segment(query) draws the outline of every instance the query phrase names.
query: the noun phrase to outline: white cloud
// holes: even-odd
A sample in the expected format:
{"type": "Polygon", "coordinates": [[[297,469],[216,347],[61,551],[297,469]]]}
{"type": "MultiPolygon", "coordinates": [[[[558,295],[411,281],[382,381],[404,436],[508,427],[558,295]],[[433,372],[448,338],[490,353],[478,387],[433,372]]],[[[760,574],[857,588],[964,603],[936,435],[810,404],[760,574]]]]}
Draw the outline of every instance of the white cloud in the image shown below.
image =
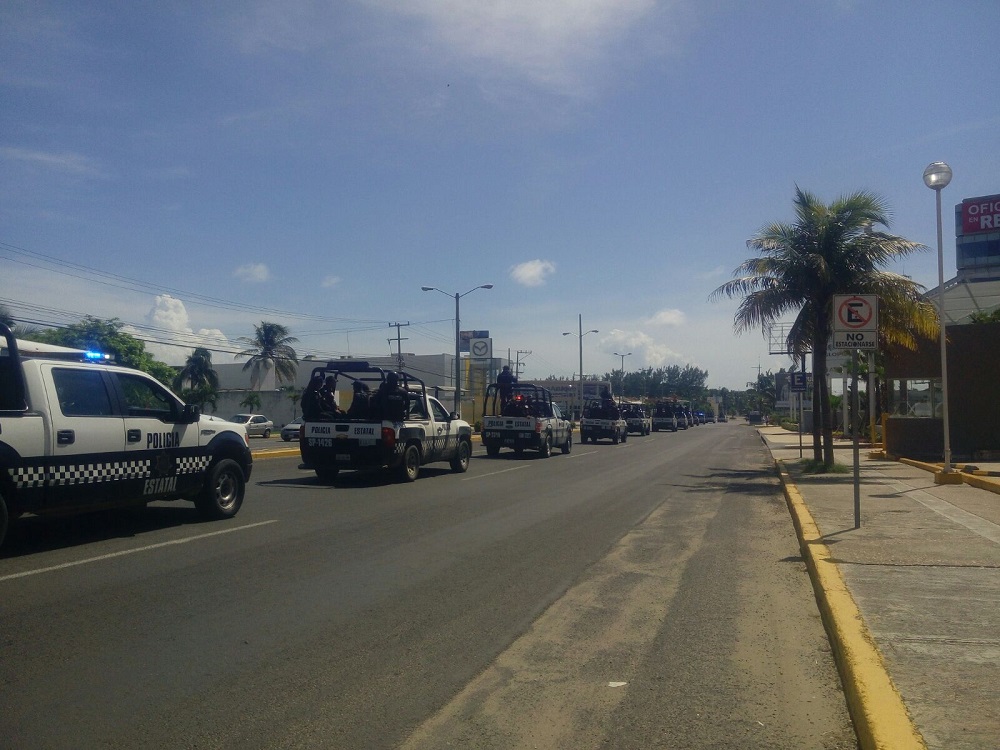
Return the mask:
{"type": "Polygon", "coordinates": [[[270,278],[270,273],[268,267],[262,263],[245,264],[237,268],[234,273],[235,277],[242,281],[252,283],[258,283],[266,281],[270,278]]]}
{"type": "Polygon", "coordinates": [[[212,351],[213,363],[230,362],[235,360],[226,350],[232,350],[233,346],[223,332],[219,329],[202,328],[195,332],[191,326],[189,316],[183,301],[166,294],[156,296],[152,307],[144,318],[152,330],[139,331],[128,326],[129,332],[144,339],[154,338],[162,342],[175,342],[171,343],[157,343],[147,342],[146,349],[158,360],[171,364],[182,364],[195,347],[204,347],[212,351]]]}
{"type": "Polygon", "coordinates": [[[320,285],[325,288],[333,287],[337,285],[342,281],[341,277],[334,275],[329,275],[324,277],[320,285]]]}
{"type": "Polygon", "coordinates": [[[83,155],[71,153],[54,153],[9,147],[2,147],[0,151],[0,158],[10,161],[14,161],[42,167],[62,173],[82,176],[103,177],[103,172],[96,161],[83,155]]]}
{"type": "Polygon", "coordinates": [[[665,309],[659,311],[649,318],[644,321],[647,325],[668,326],[672,326],[676,327],[684,324],[686,320],[684,312],[678,309],[665,309]]]}
{"type": "Polygon", "coordinates": [[[657,9],[657,0],[508,0],[502,2],[469,2],[465,0],[408,0],[405,4],[392,0],[369,0],[371,4],[386,10],[415,17],[423,21],[438,47],[442,46],[462,61],[464,67],[485,74],[520,78],[539,87],[573,95],[585,94],[593,85],[598,65],[616,54],[613,47],[640,28],[657,9]]]}
{"type": "Polygon", "coordinates": [[[546,260],[535,259],[527,262],[521,263],[510,268],[509,272],[512,279],[521,285],[530,287],[539,286],[544,284],[547,276],[555,272],[556,267],[554,263],[546,260]]]}
{"type": "MultiPolygon", "coordinates": [[[[616,328],[600,339],[600,350],[613,356],[614,352],[621,354],[631,353],[625,360],[625,370],[632,370],[647,367],[657,368],[673,364],[687,364],[687,358],[643,331],[628,331],[616,328]]],[[[620,369],[622,364],[619,358],[612,369],[620,369]]]]}

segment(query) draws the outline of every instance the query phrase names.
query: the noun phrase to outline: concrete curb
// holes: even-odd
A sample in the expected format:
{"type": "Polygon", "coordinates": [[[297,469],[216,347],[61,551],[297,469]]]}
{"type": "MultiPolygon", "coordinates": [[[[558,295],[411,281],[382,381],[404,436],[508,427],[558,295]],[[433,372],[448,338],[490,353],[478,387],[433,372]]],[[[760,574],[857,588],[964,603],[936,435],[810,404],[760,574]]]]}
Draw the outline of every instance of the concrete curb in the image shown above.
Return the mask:
{"type": "MultiPolygon", "coordinates": [[[[969,472],[963,471],[954,471],[956,483],[964,483],[1000,495],[1000,479],[990,472],[980,471],[969,472]]],[[[940,484],[939,477],[943,476],[942,465],[929,463],[902,457],[894,459],[900,462],[935,474],[935,482],[940,484]]]]}
{"type": "Polygon", "coordinates": [[[927,750],[926,744],[910,718],[900,694],[892,682],[880,654],[856,604],[798,489],[791,480],[782,460],[774,460],[799,540],[800,547],[809,572],[823,621],[830,639],[861,750],[927,750]]]}

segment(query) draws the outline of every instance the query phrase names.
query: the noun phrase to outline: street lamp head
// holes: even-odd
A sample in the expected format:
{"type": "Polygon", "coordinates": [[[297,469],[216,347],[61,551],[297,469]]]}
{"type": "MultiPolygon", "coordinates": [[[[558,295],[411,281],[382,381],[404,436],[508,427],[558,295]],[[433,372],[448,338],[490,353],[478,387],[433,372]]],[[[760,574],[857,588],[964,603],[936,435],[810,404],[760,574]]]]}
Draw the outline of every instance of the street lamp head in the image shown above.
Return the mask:
{"type": "Polygon", "coordinates": [[[927,187],[937,191],[941,190],[949,184],[953,175],[951,168],[945,162],[934,162],[927,166],[923,173],[923,181],[927,187]]]}
{"type": "Polygon", "coordinates": [[[488,290],[493,288],[494,285],[492,284],[485,284],[478,288],[486,289],[488,290]]]}
{"type": "Polygon", "coordinates": [[[563,332],[562,335],[564,336],[569,335],[573,335],[572,332],[563,332]]]}
{"type": "Polygon", "coordinates": [[[423,291],[431,291],[436,289],[432,287],[422,286],[421,289],[423,291]]]}
{"type": "Polygon", "coordinates": [[[584,333],[584,335],[585,335],[589,333],[596,333],[600,332],[596,329],[592,329],[584,333]]]}

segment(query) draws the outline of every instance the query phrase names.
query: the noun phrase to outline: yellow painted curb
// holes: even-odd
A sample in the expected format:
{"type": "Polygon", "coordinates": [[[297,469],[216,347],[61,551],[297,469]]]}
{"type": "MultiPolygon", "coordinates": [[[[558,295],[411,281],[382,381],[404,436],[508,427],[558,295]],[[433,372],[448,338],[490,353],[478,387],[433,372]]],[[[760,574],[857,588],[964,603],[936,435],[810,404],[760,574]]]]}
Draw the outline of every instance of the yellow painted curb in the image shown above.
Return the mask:
{"type": "Polygon", "coordinates": [[[968,484],[972,486],[992,492],[996,494],[1000,494],[1000,478],[991,478],[963,473],[962,475],[964,483],[968,484]]]}
{"type": "Polygon", "coordinates": [[[941,484],[962,483],[998,494],[1000,494],[1000,478],[992,477],[981,472],[971,473],[958,471],[953,472],[955,479],[950,475],[946,475],[954,481],[938,481],[944,477],[941,465],[928,463],[906,458],[899,458],[898,461],[935,474],[935,484],[941,484]]]}
{"type": "Polygon", "coordinates": [[[809,571],[820,610],[833,650],[847,699],[848,706],[862,750],[928,750],[922,737],[914,725],[886,669],[880,653],[863,620],[862,616],[807,507],[781,460],[775,460],[786,499],[799,539],[801,550],[809,571]]]}
{"type": "Polygon", "coordinates": [[[296,455],[300,455],[300,450],[297,448],[291,448],[271,450],[264,450],[252,453],[254,461],[270,458],[285,457],[296,455]]]}

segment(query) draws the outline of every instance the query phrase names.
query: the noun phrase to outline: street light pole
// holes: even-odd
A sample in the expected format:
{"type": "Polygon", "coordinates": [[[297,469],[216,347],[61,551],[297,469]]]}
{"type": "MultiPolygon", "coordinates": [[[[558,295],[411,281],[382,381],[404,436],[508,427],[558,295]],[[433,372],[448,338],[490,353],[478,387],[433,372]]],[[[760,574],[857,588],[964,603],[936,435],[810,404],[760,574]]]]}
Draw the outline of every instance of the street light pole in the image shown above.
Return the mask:
{"type": "Polygon", "coordinates": [[[578,328],[579,332],[575,334],[571,332],[562,332],[563,336],[571,335],[577,335],[579,343],[579,372],[580,384],[578,396],[579,400],[579,412],[582,417],[583,393],[583,382],[584,378],[583,371],[583,350],[582,345],[583,337],[590,333],[598,333],[598,329],[592,329],[585,332],[582,331],[582,314],[578,314],[578,328]]]}
{"type": "Polygon", "coordinates": [[[475,287],[464,293],[456,293],[452,294],[435,287],[421,287],[422,291],[437,291],[450,297],[454,296],[455,304],[455,387],[454,410],[460,417],[461,409],[461,370],[460,347],[460,299],[478,289],[492,289],[494,284],[486,284],[475,287]]]}
{"type": "Polygon", "coordinates": [[[621,392],[619,396],[619,402],[624,395],[625,375],[624,366],[624,360],[626,356],[631,356],[633,353],[622,354],[615,352],[613,356],[619,356],[621,359],[621,367],[622,377],[621,388],[621,392]]]}
{"type": "Polygon", "coordinates": [[[950,182],[953,174],[951,169],[945,162],[934,162],[927,166],[922,175],[925,185],[935,191],[936,205],[939,296],[940,341],[942,408],[944,459],[943,473],[949,473],[951,469],[951,453],[948,399],[947,356],[945,311],[945,302],[941,192],[950,182]]]}

